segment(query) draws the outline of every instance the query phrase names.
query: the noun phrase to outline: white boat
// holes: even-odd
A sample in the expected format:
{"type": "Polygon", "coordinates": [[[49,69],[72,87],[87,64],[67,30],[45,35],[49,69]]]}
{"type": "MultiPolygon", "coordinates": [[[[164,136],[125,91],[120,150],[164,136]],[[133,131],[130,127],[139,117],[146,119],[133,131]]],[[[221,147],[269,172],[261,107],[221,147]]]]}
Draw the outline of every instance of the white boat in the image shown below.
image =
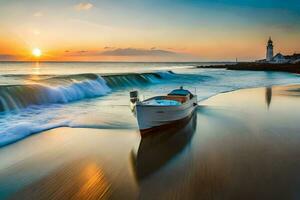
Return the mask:
{"type": "Polygon", "coordinates": [[[134,106],[132,107],[135,112],[141,134],[143,136],[155,129],[170,125],[178,122],[192,116],[192,114],[197,106],[197,96],[186,90],[181,87],[180,89],[176,89],[172,91],[166,96],[157,96],[141,101],[139,100],[137,91],[130,92],[131,101],[134,106]]]}

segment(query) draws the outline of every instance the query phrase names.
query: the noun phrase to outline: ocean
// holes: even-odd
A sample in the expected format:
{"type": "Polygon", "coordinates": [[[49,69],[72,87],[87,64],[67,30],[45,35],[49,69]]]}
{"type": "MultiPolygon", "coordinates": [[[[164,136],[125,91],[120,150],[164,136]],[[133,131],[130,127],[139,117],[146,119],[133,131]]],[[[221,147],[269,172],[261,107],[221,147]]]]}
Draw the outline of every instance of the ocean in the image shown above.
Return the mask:
{"type": "Polygon", "coordinates": [[[222,69],[206,69],[194,68],[199,65],[207,65],[211,63],[130,63],[114,62],[86,63],[81,62],[62,63],[56,62],[50,63],[10,62],[1,62],[0,67],[0,147],[10,144],[42,131],[58,127],[79,127],[103,129],[138,129],[135,120],[129,108],[129,91],[138,90],[143,98],[166,93],[175,88],[182,86],[196,93],[200,104],[202,100],[218,94],[239,89],[277,85],[293,84],[300,83],[299,75],[289,73],[275,72],[233,71],[222,69]]]}

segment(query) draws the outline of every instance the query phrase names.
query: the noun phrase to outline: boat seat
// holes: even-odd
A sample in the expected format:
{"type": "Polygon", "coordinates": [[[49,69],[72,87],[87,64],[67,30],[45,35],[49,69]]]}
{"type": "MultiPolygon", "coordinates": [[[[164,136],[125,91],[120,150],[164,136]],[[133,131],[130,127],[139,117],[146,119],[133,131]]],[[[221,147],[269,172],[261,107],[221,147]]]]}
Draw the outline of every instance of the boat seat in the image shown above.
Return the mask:
{"type": "Polygon", "coordinates": [[[187,101],[187,97],[185,96],[169,95],[167,96],[163,99],[169,100],[173,100],[183,103],[187,101]]]}

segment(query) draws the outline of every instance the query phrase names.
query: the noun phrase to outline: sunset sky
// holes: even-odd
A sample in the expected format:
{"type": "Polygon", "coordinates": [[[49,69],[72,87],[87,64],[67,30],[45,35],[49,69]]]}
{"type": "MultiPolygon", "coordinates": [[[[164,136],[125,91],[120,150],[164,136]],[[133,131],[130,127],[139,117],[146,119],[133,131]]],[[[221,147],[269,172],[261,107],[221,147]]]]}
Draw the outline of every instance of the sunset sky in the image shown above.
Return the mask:
{"type": "Polygon", "coordinates": [[[228,61],[235,60],[236,56],[240,60],[250,60],[263,58],[265,54],[265,48],[268,37],[272,36],[275,47],[275,52],[281,52],[285,54],[300,53],[300,0],[220,0],[216,1],[206,0],[192,1],[182,0],[100,0],[96,1],[46,0],[40,1],[28,0],[24,1],[18,0],[0,0],[0,60],[32,60],[36,59],[32,53],[33,49],[38,48],[43,52],[39,60],[66,61],[228,61]]]}

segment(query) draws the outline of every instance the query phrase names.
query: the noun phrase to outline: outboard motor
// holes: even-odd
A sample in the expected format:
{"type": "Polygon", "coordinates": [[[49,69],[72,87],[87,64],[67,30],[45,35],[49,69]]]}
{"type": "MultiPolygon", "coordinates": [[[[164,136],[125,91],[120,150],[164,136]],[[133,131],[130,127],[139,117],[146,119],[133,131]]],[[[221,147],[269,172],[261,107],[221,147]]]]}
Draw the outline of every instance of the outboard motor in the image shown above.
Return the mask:
{"type": "Polygon", "coordinates": [[[130,103],[131,101],[130,107],[131,111],[136,115],[135,110],[135,108],[136,102],[140,101],[139,100],[138,93],[138,91],[131,91],[130,94],[130,103]]]}
{"type": "Polygon", "coordinates": [[[134,104],[139,101],[138,92],[139,91],[131,91],[130,94],[130,100],[132,104],[134,104]]]}

